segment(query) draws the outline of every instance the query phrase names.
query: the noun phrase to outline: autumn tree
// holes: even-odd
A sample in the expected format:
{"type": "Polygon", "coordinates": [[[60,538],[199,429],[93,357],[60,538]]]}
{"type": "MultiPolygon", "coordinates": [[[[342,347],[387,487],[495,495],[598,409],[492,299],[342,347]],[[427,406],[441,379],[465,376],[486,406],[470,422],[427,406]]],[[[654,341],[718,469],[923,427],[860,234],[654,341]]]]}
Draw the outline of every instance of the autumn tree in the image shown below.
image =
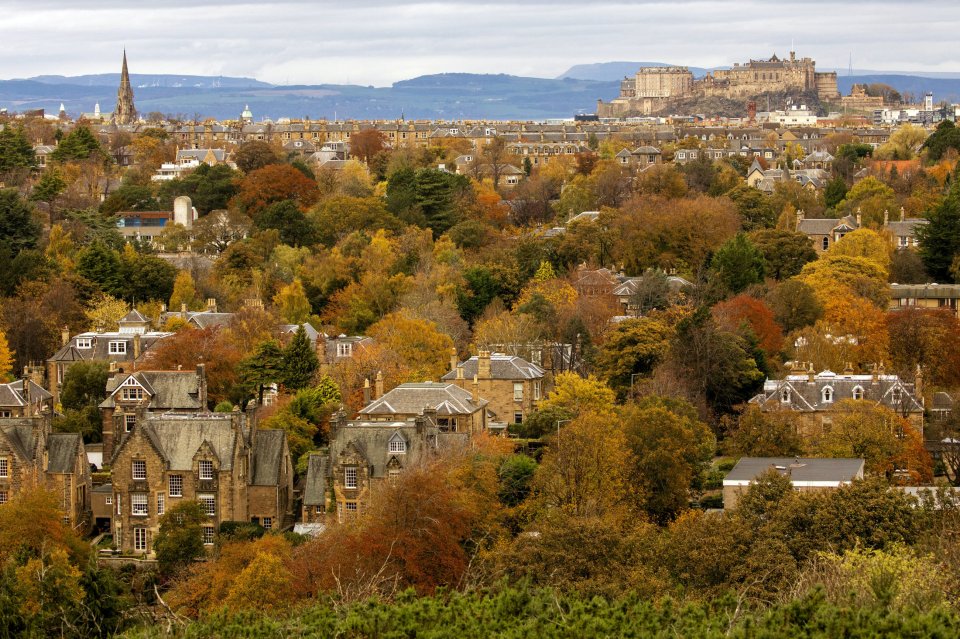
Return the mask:
{"type": "Polygon", "coordinates": [[[400,381],[417,382],[436,379],[443,375],[448,369],[448,355],[454,344],[450,338],[437,330],[436,325],[428,321],[415,319],[404,313],[393,313],[371,326],[367,334],[384,348],[395,353],[400,361],[405,363],[405,371],[400,381]]]}
{"type": "Polygon", "coordinates": [[[201,329],[183,328],[175,334],[160,341],[148,352],[149,365],[160,370],[191,370],[201,363],[205,365],[208,387],[208,399],[214,405],[224,400],[231,400],[235,403],[242,399],[242,390],[237,384],[238,374],[237,367],[243,354],[229,342],[227,331],[218,327],[209,327],[201,329]]]}
{"type": "Polygon", "coordinates": [[[823,315],[823,307],[813,288],[809,285],[797,279],[793,278],[785,281],[776,286],[768,295],[768,303],[776,320],[786,333],[815,323],[823,315]]]}
{"type": "Polygon", "coordinates": [[[761,300],[746,294],[742,294],[718,303],[713,308],[713,317],[721,328],[733,333],[739,333],[744,323],[757,339],[760,347],[764,350],[768,357],[772,357],[780,351],[783,343],[783,334],[781,329],[777,324],[772,310],[761,300]]]}
{"type": "Polygon", "coordinates": [[[650,375],[669,350],[673,329],[661,320],[649,318],[637,318],[618,323],[614,329],[608,333],[597,355],[596,364],[597,371],[622,398],[632,387],[635,376],[650,375]]]}
{"type": "Polygon", "coordinates": [[[154,551],[162,574],[170,577],[181,571],[191,563],[205,554],[202,527],[210,522],[204,506],[200,502],[185,500],[171,506],[160,519],[159,528],[154,541],[154,551]]]}
{"type": "Polygon", "coordinates": [[[604,383],[593,376],[583,377],[571,372],[561,372],[554,377],[554,389],[538,404],[538,410],[543,411],[554,409],[561,409],[572,418],[585,414],[608,415],[612,413],[616,400],[614,392],[604,383]]]}
{"type": "Polygon", "coordinates": [[[893,369],[903,378],[911,379],[918,366],[922,367],[926,383],[936,386],[953,387],[960,383],[960,322],[952,311],[945,309],[928,309],[906,308],[887,313],[886,322],[889,334],[891,362],[893,369]]]}
{"type": "Polygon", "coordinates": [[[11,349],[5,333],[0,332],[0,380],[8,381],[12,381],[12,373],[15,360],[14,353],[11,349]]]}
{"type": "Polygon", "coordinates": [[[307,177],[295,168],[286,164],[270,164],[247,174],[241,182],[239,192],[230,202],[242,212],[256,219],[259,213],[272,204],[289,200],[305,210],[316,202],[318,195],[316,182],[307,177]]]}
{"type": "Polygon", "coordinates": [[[749,234],[748,238],[763,256],[765,275],[781,281],[799,274],[804,265],[816,259],[817,255],[808,236],[802,233],[778,229],[764,229],[749,234]]]}
{"type": "Polygon", "coordinates": [[[289,324],[301,324],[309,320],[312,311],[310,303],[306,296],[302,281],[297,277],[292,282],[282,287],[273,300],[282,319],[289,324]]]}
{"type": "Polygon", "coordinates": [[[350,156],[359,160],[367,164],[378,154],[382,152],[386,147],[386,140],[383,134],[377,128],[372,127],[355,132],[350,135],[349,144],[350,156]]]}
{"type": "Polygon", "coordinates": [[[625,407],[621,412],[630,457],[628,463],[629,480],[635,494],[638,508],[659,523],[667,522],[688,507],[692,489],[700,488],[703,471],[714,453],[716,442],[708,426],[699,420],[696,409],[688,403],[678,400],[649,397],[637,404],[625,407]]]}
{"type": "Polygon", "coordinates": [[[765,412],[755,405],[748,405],[738,417],[737,425],[731,434],[729,441],[732,450],[741,455],[755,457],[777,457],[798,456],[804,453],[803,443],[798,433],[798,415],[791,411],[779,411],[765,412]]]}
{"type": "Polygon", "coordinates": [[[184,270],[177,273],[169,303],[169,308],[175,312],[185,305],[187,309],[196,309],[198,305],[197,294],[194,281],[189,271],[184,270]]]}
{"type": "Polygon", "coordinates": [[[238,168],[246,174],[249,174],[270,165],[282,163],[276,148],[268,142],[256,140],[251,140],[241,145],[234,154],[234,160],[238,168]]]}

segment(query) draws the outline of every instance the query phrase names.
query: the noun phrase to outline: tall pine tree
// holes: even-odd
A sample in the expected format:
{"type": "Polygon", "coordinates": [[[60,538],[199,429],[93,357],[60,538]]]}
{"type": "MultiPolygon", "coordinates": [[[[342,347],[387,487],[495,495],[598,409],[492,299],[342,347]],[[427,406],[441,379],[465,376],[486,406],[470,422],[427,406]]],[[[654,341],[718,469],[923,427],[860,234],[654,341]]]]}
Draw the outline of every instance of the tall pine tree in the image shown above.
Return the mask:
{"type": "Polygon", "coordinates": [[[319,366],[319,361],[313,346],[303,326],[300,324],[293,339],[283,352],[283,383],[288,390],[297,390],[309,386],[319,366]]]}
{"type": "Polygon", "coordinates": [[[927,271],[934,281],[949,282],[952,277],[951,268],[960,251],[960,181],[954,180],[947,197],[934,209],[928,214],[929,225],[919,226],[916,231],[920,244],[919,252],[927,271]]]}

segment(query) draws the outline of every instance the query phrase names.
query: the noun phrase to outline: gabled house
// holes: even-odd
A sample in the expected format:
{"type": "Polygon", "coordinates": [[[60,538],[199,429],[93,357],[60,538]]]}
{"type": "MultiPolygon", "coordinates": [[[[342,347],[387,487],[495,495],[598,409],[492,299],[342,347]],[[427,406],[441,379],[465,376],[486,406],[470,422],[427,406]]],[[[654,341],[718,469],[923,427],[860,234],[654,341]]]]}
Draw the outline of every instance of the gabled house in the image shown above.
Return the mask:
{"type": "Polygon", "coordinates": [[[168,509],[185,500],[197,500],[205,507],[209,520],[202,531],[204,544],[212,546],[219,523],[226,521],[251,521],[269,529],[283,529],[292,525],[292,463],[284,431],[258,430],[239,409],[231,413],[205,413],[193,415],[153,414],[136,423],[133,429],[119,444],[113,456],[113,529],[115,544],[122,552],[148,555],[152,553],[160,518],[168,509]]]}
{"type": "Polygon", "coordinates": [[[115,445],[131,432],[139,419],[151,414],[195,414],[207,411],[207,389],[205,365],[199,364],[195,371],[139,371],[128,373],[118,373],[107,380],[106,397],[99,406],[103,427],[103,457],[106,462],[111,459],[115,445]]]}
{"type": "Polygon", "coordinates": [[[477,383],[479,394],[488,401],[487,407],[491,420],[488,426],[492,429],[522,422],[527,414],[533,411],[540,400],[548,391],[545,387],[547,373],[544,369],[517,356],[483,351],[463,362],[458,362],[456,352],[451,353],[451,370],[442,377],[441,381],[450,382],[467,392],[477,383]]]}
{"type": "Polygon", "coordinates": [[[757,405],[763,411],[789,411],[799,414],[801,419],[801,435],[816,436],[831,428],[837,404],[843,400],[855,400],[868,402],[885,407],[906,418],[922,435],[924,420],[924,408],[922,394],[922,374],[918,371],[915,383],[905,383],[896,375],[885,374],[883,365],[875,366],[872,374],[857,374],[849,367],[841,375],[828,370],[816,374],[810,364],[806,372],[798,368],[782,379],[765,381],[762,392],[752,398],[749,402],[757,405]]]}
{"type": "MultiPolygon", "coordinates": [[[[642,288],[644,277],[638,277],[624,278],[612,291],[612,295],[616,297],[624,315],[635,317],[639,315],[640,309],[637,298],[638,293],[642,288]]],[[[666,277],[670,292],[671,301],[681,300],[684,292],[693,288],[693,284],[684,278],[670,274],[666,277]]]]}
{"type": "Polygon", "coordinates": [[[82,438],[79,433],[52,433],[49,415],[14,418],[0,418],[0,504],[5,503],[22,491],[36,487],[45,488],[57,496],[64,523],[83,532],[90,523],[92,482],[82,438]]]}
{"type": "Polygon", "coordinates": [[[30,417],[45,413],[53,414],[53,395],[30,379],[22,379],[5,384],[0,384],[0,418],[23,417],[30,417]]]}
{"type": "Polygon", "coordinates": [[[48,390],[53,396],[54,405],[59,403],[59,395],[66,372],[74,363],[94,361],[106,362],[118,369],[132,370],[142,363],[146,354],[156,343],[174,333],[150,330],[150,321],[136,310],[132,310],[119,321],[119,331],[92,331],[79,334],[71,338],[65,330],[62,335],[64,345],[47,362],[47,378],[48,390]]]}

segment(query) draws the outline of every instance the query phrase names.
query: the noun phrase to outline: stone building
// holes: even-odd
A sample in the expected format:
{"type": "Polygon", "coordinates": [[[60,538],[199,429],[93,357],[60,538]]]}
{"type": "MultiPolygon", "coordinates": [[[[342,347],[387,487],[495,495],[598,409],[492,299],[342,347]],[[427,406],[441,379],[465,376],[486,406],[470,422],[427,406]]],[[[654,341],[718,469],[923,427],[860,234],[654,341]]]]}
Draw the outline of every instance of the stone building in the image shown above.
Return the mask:
{"type": "Polygon", "coordinates": [[[331,423],[329,455],[316,454],[311,456],[304,491],[304,522],[320,523],[328,510],[334,511],[338,522],[360,513],[379,483],[397,477],[405,470],[428,462],[445,451],[465,446],[470,439],[467,432],[452,432],[439,426],[436,411],[427,410],[415,417],[391,421],[347,420],[342,411],[331,423]]]}
{"type": "Polygon", "coordinates": [[[130,80],[128,71],[126,54],[124,49],[121,74],[116,106],[113,115],[113,122],[118,125],[127,125],[132,124],[136,121],[137,113],[134,104],[134,96],[130,80]]]}
{"type": "Polygon", "coordinates": [[[479,394],[488,402],[487,409],[491,414],[490,429],[521,423],[534,408],[548,390],[544,386],[547,380],[544,369],[517,356],[483,351],[463,362],[458,362],[455,349],[451,355],[451,370],[442,377],[441,381],[450,382],[467,392],[477,383],[479,394]]]}
{"type": "Polygon", "coordinates": [[[79,334],[71,338],[66,330],[62,333],[63,347],[48,360],[46,373],[47,389],[53,396],[54,404],[59,403],[59,395],[66,372],[74,363],[93,361],[105,362],[119,370],[133,370],[142,363],[145,355],[158,341],[171,335],[171,332],[159,332],[150,330],[150,320],[134,309],[119,321],[119,331],[92,331],[79,334]]]}
{"type": "Polygon", "coordinates": [[[132,431],[136,421],[150,414],[194,414],[207,411],[207,389],[205,365],[197,365],[196,371],[142,371],[116,374],[107,380],[106,397],[99,407],[102,419],[103,445],[103,457],[106,462],[112,458],[114,446],[132,431]]]}
{"type": "Polygon", "coordinates": [[[434,411],[436,424],[439,429],[444,432],[475,434],[484,431],[488,428],[487,400],[479,396],[479,383],[475,381],[471,392],[451,382],[429,382],[401,384],[385,394],[381,394],[382,378],[377,378],[377,396],[374,400],[359,411],[360,419],[374,421],[386,421],[391,422],[407,420],[423,415],[425,411],[434,411]]]}
{"type": "Polygon", "coordinates": [[[830,429],[837,410],[837,404],[844,400],[858,400],[885,407],[906,418],[922,435],[924,423],[924,409],[922,393],[922,374],[918,372],[914,383],[906,383],[896,375],[885,374],[883,365],[875,366],[871,374],[857,374],[849,366],[841,375],[828,370],[816,374],[810,364],[805,372],[798,367],[783,379],[765,381],[762,392],[752,398],[749,403],[756,404],[763,411],[789,411],[799,415],[799,433],[806,437],[814,437],[830,429]]]}
{"type": "Polygon", "coordinates": [[[0,418],[25,417],[46,413],[53,414],[53,395],[30,379],[25,378],[5,384],[0,384],[0,418]]]}
{"type": "Polygon", "coordinates": [[[293,524],[292,463],[284,431],[258,430],[239,409],[229,414],[209,413],[190,415],[147,414],[120,443],[113,456],[113,530],[116,546],[124,553],[151,554],[160,518],[168,509],[185,500],[197,500],[206,508],[210,520],[203,530],[204,543],[212,546],[219,523],[226,521],[251,521],[269,529],[283,529],[293,524]]]}
{"type": "Polygon", "coordinates": [[[939,284],[935,283],[921,284],[899,284],[895,283],[890,285],[891,293],[889,310],[911,309],[928,310],[949,310],[960,318],[960,284],[939,284]]]}
{"type": "Polygon", "coordinates": [[[39,487],[49,490],[56,496],[65,523],[81,533],[85,532],[90,520],[92,482],[82,438],[79,433],[52,433],[49,414],[11,418],[0,418],[0,504],[5,503],[23,490],[39,487]]]}

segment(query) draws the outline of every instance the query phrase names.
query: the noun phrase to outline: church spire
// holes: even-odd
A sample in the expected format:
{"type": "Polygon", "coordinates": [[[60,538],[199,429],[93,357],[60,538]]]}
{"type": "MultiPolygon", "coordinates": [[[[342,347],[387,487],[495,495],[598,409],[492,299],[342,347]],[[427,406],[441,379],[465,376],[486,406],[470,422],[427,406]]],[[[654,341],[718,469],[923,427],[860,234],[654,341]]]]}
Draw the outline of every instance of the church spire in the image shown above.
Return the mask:
{"type": "Polygon", "coordinates": [[[116,107],[113,115],[113,119],[116,124],[130,124],[134,122],[136,118],[136,112],[134,104],[134,98],[129,76],[126,53],[124,48],[122,67],[116,107]]]}

